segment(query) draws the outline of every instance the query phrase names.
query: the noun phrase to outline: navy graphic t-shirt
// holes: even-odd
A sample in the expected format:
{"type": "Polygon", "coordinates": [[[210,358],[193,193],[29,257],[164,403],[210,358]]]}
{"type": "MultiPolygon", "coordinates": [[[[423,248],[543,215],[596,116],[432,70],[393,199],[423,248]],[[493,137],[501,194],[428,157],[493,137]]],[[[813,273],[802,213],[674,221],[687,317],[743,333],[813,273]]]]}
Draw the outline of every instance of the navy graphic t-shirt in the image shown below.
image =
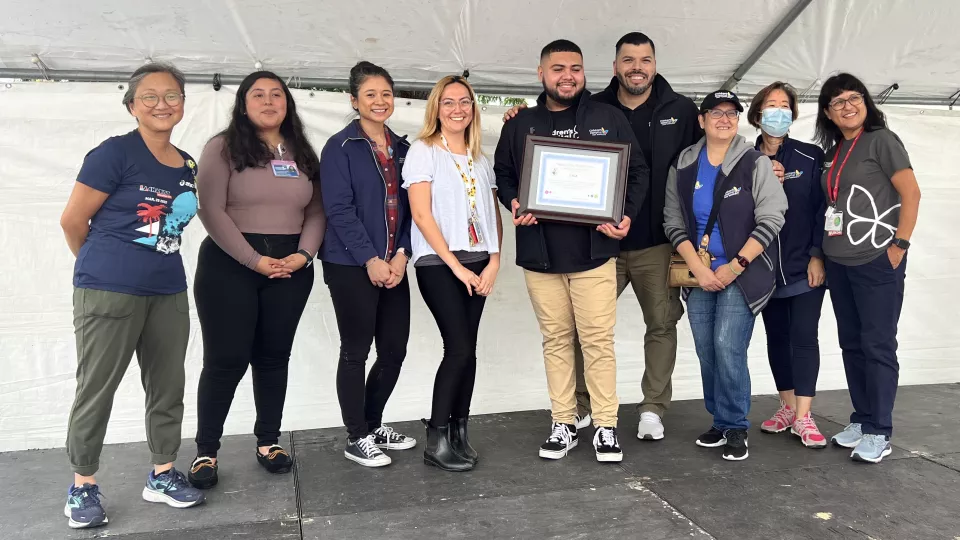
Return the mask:
{"type": "Polygon", "coordinates": [[[169,167],[159,162],[149,150],[138,131],[134,130],[126,135],[110,138],[86,155],[76,181],[110,195],[92,218],[88,237],[80,250],[75,265],[74,286],[143,296],[173,294],[186,290],[187,286],[182,260],[179,252],[182,232],[197,212],[196,179],[196,164],[187,153],[180,151],[185,161],[184,167],[169,167]]]}

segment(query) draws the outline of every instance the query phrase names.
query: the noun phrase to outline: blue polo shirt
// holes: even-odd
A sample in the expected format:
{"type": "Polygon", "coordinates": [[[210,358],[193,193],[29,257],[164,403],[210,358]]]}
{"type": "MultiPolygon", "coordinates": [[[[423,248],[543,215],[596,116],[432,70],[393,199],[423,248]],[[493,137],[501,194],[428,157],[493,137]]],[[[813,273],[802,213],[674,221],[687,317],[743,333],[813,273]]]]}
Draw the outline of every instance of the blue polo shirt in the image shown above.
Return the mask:
{"type": "Polygon", "coordinates": [[[182,232],[197,212],[196,179],[196,164],[188,154],[178,149],[186,163],[181,167],[169,167],[159,162],[149,150],[139,132],[135,130],[125,135],[110,138],[86,155],[77,181],[109,196],[91,219],[89,234],[77,257],[73,283],[75,287],[102,290],[143,296],[173,294],[186,290],[187,286],[182,260],[179,252],[182,232]]]}
{"type": "MultiPolygon", "coordinates": [[[[695,185],[693,201],[693,208],[697,224],[697,236],[693,242],[695,248],[699,249],[700,242],[705,232],[706,227],[712,208],[716,182],[721,166],[713,166],[707,158],[706,145],[700,152],[698,163],[697,180],[695,185]]],[[[711,269],[715,270],[728,262],[723,245],[719,225],[719,219],[717,219],[710,234],[708,250],[715,259],[712,263],[711,269]]]]}

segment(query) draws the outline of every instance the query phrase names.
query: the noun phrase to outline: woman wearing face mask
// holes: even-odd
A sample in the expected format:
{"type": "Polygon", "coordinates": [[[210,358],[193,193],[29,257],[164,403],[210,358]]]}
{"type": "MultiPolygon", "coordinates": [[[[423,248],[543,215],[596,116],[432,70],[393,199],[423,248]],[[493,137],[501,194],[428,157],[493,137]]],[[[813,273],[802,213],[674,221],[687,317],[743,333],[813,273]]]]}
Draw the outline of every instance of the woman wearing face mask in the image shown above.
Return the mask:
{"type": "Polygon", "coordinates": [[[787,201],[769,160],[737,133],[739,113],[744,109],[733,92],[721,90],[707,95],[700,107],[700,124],[706,135],[698,143],[683,150],[668,174],[664,226],[666,234],[697,280],[699,287],[685,290],[688,315],[701,368],[705,405],[713,420],[712,427],[697,439],[696,444],[702,447],[723,447],[722,458],[728,460],[742,460],[748,457],[747,429],[751,397],[747,352],[757,314],[765,307],[775,288],[776,237],[783,224],[787,201]],[[701,260],[695,246],[704,247],[712,259],[708,265],[701,260]]]}
{"type": "Polygon", "coordinates": [[[398,136],[385,123],[394,111],[393,81],[387,70],[363,60],[352,68],[350,74],[350,102],[360,117],[327,141],[321,155],[321,167],[323,201],[328,218],[328,232],[321,250],[324,279],[329,288],[341,340],[337,380],[337,391],[344,423],[349,433],[344,457],[364,466],[375,467],[389,465],[392,460],[380,449],[399,450],[413,448],[417,441],[381,424],[384,408],[397,382],[406,352],[410,323],[410,294],[406,268],[411,249],[411,219],[406,191],[400,188],[401,169],[409,147],[405,137],[398,136]],[[376,345],[377,359],[364,382],[365,364],[373,341],[376,345]]]}
{"type": "Polygon", "coordinates": [[[849,425],[831,439],[836,445],[852,449],[851,458],[875,464],[891,453],[892,413],[898,385],[897,330],[903,300],[907,252],[919,212],[920,190],[907,152],[900,138],[886,127],[885,117],[875,104],[863,83],[851,74],[842,73],[825,80],[819,97],[816,136],[829,158],[821,183],[827,198],[826,222],[824,226],[823,250],[850,396],[854,410],[849,425]]]}
{"type": "Polygon", "coordinates": [[[444,354],[435,379],[431,420],[427,423],[427,441],[424,457],[426,463],[448,471],[462,471],[472,469],[479,457],[467,437],[467,421],[477,367],[476,351],[478,330],[486,298],[492,291],[499,267],[502,226],[495,196],[496,186],[492,164],[481,152],[480,113],[472,87],[460,76],[446,76],[437,83],[428,98],[424,126],[416,142],[411,146],[403,171],[404,187],[408,190],[414,222],[412,233],[414,263],[422,296],[434,316],[443,339],[444,354]]]}
{"type": "Polygon", "coordinates": [[[190,481],[195,487],[210,488],[219,482],[217,454],[224,425],[236,389],[247,368],[251,367],[256,411],[257,460],[272,473],[289,472],[294,461],[279,444],[282,414],[287,386],[289,360],[295,334],[314,282],[312,262],[324,236],[325,218],[320,198],[319,161],[305,134],[293,97],[284,82],[271,72],[261,71],[247,76],[239,86],[229,127],[208,142],[201,157],[199,216],[209,234],[200,247],[194,290],[203,337],[204,356],[198,391],[197,455],[190,472],[190,481]]]}
{"type": "Polygon", "coordinates": [[[767,339],[768,358],[781,401],[781,406],[771,418],[761,424],[761,431],[769,433],[778,433],[788,430],[799,437],[804,445],[811,448],[824,448],[827,442],[817,427],[810,412],[820,365],[818,338],[818,325],[825,292],[823,255],[821,249],[824,200],[819,183],[824,155],[819,147],[790,138],[787,132],[799,113],[797,94],[789,84],[777,81],[756,94],[748,110],[748,123],[762,131],[756,142],[756,148],[771,159],[788,201],[785,223],[778,236],[779,262],[776,275],[777,287],[771,300],[762,313],[767,339]]]}

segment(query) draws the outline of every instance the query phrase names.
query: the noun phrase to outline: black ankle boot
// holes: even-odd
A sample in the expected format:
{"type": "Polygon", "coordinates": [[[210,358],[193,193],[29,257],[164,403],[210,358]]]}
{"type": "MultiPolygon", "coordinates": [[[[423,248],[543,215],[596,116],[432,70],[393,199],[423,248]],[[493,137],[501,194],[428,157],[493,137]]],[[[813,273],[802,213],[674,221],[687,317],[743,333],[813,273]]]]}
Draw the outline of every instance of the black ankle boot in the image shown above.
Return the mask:
{"type": "Polygon", "coordinates": [[[432,426],[426,419],[421,420],[425,424],[427,439],[424,454],[424,462],[428,464],[449,472],[461,472],[470,470],[475,466],[473,462],[455,452],[450,441],[450,425],[432,426]]]}
{"type": "Polygon", "coordinates": [[[478,460],[478,454],[474,448],[470,445],[467,428],[467,417],[455,418],[451,420],[450,429],[450,434],[451,444],[455,452],[476,464],[478,460]]]}

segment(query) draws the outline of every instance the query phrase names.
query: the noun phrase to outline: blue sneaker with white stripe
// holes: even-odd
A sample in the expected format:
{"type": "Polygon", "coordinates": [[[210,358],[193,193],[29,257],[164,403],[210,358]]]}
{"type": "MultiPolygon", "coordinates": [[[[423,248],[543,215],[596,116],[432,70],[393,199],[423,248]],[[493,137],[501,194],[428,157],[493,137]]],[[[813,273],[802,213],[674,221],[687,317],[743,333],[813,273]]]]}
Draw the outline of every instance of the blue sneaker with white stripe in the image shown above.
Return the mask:
{"type": "Polygon", "coordinates": [[[98,485],[84,484],[80,487],[71,486],[68,490],[68,496],[64,511],[65,516],[69,518],[68,527],[75,529],[97,527],[109,523],[100,499],[101,495],[98,485]]]}
{"type": "Polygon", "coordinates": [[[163,503],[175,508],[188,508],[203,503],[205,499],[204,493],[190,485],[185,475],[173,467],[169,470],[156,476],[152,470],[148,475],[148,479],[142,493],[143,499],[149,502],[163,503]]]}

